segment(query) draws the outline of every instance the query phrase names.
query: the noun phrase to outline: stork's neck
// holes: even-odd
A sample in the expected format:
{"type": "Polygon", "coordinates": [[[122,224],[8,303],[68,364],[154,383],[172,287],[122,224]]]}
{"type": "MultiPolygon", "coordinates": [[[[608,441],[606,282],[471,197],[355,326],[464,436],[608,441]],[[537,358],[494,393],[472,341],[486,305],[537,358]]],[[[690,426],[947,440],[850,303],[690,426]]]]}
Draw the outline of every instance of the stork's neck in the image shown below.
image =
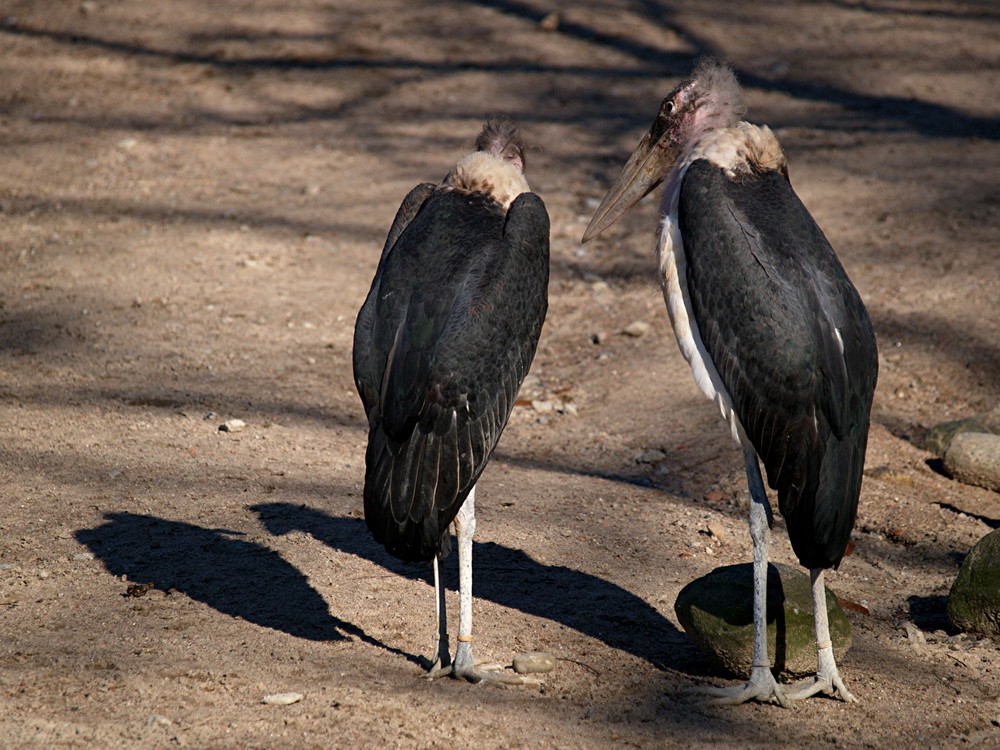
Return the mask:
{"type": "Polygon", "coordinates": [[[666,184],[663,205],[664,214],[670,214],[675,207],[683,177],[690,165],[700,159],[706,160],[722,170],[731,179],[767,171],[785,171],[786,161],[780,145],[770,128],[765,125],[759,126],[743,121],[732,127],[709,130],[688,150],[671,171],[666,184]]]}
{"type": "Polygon", "coordinates": [[[471,192],[478,192],[490,195],[507,210],[517,196],[530,190],[524,175],[513,164],[485,152],[475,152],[461,159],[444,179],[443,184],[471,192]]]}

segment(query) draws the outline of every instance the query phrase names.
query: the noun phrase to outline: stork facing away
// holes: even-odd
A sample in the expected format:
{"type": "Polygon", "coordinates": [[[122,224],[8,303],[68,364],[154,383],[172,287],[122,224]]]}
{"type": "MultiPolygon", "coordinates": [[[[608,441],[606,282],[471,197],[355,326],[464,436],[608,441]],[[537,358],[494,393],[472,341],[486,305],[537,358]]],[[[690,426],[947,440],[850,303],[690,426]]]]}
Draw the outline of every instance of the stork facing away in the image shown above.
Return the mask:
{"type": "Polygon", "coordinates": [[[513,409],[517,393],[533,359],[547,307],[549,220],[544,203],[530,189],[524,176],[525,148],[511,120],[490,119],[476,140],[476,151],[459,161],[440,184],[423,183],[413,188],[403,201],[389,231],[371,288],[356,320],[353,355],[354,377],[369,423],[363,507],[368,528],[388,552],[405,561],[433,561],[437,615],[436,653],[428,676],[448,674],[474,681],[530,682],[535,681],[474,664],[472,646],[472,543],[475,526],[475,489],[513,409]],[[444,594],[437,564],[451,546],[448,531],[454,521],[458,545],[460,611],[456,656],[451,661],[444,594]]]}
{"type": "Polygon", "coordinates": [[[774,702],[783,705],[821,692],[851,702],[856,700],[843,682],[833,656],[825,605],[824,570],[840,564],[856,517],[877,368],[876,342],[866,309],[822,231],[792,189],[782,149],[769,127],[745,123],[741,91],[731,70],[716,60],[705,60],[663,100],[655,120],[597,210],[584,235],[585,242],[609,226],[660,183],[666,181],[656,252],[665,299],[679,346],[701,390],[717,404],[742,448],[750,493],[750,531],[753,544],[754,604],[754,644],[751,676],[744,686],[701,689],[719,703],[774,702]],[[763,464],[800,564],[810,569],[818,658],[817,676],[793,685],[778,685],[771,671],[766,639],[766,575],[769,538],[773,519],[758,461],[763,464]]]}

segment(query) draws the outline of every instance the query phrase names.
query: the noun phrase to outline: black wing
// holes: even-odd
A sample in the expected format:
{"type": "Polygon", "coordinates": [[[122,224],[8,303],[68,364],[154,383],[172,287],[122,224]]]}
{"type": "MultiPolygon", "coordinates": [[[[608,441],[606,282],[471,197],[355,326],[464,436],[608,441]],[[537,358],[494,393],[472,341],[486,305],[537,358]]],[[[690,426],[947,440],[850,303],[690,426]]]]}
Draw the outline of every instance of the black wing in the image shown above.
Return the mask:
{"type": "Polygon", "coordinates": [[[500,207],[485,196],[441,188],[434,191],[383,258],[369,296],[359,315],[355,335],[355,377],[369,418],[369,442],[366,454],[365,511],[368,527],[389,552],[405,560],[426,560],[446,549],[446,531],[488,461],[513,408],[514,399],[533,358],[547,306],[549,220],[542,200],[532,193],[519,195],[505,216],[500,207]]]}
{"type": "Polygon", "coordinates": [[[679,219],[688,265],[688,286],[701,337],[729,393],[744,430],[764,464],[769,485],[778,492],[779,508],[786,521],[793,548],[801,563],[809,568],[837,566],[842,558],[856,516],[877,367],[875,339],[865,307],[825,237],[784,176],[774,171],[733,182],[707,161],[698,160],[689,167],[680,190],[679,219]]]}
{"type": "Polygon", "coordinates": [[[436,186],[432,183],[422,183],[413,188],[404,199],[396,213],[385,242],[371,287],[356,320],[353,349],[353,368],[356,385],[367,415],[377,401],[382,368],[385,363],[380,364],[375,357],[376,353],[371,344],[375,333],[374,327],[376,322],[374,318],[375,306],[372,301],[378,297],[383,266],[387,255],[402,233],[408,227],[436,186]]]}

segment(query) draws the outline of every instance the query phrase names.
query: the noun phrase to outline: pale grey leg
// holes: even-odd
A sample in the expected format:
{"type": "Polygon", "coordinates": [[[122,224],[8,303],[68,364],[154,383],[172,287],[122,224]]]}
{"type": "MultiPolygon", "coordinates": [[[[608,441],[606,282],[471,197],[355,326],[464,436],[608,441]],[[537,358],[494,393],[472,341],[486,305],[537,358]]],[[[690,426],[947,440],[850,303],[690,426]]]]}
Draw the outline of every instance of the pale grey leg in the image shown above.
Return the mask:
{"type": "Polygon", "coordinates": [[[475,488],[473,488],[456,517],[455,524],[458,547],[459,577],[459,598],[460,602],[458,643],[455,659],[452,665],[452,675],[477,683],[486,681],[510,684],[538,684],[542,681],[534,677],[503,673],[501,665],[494,664],[486,665],[476,663],[473,657],[472,616],[472,560],[473,538],[476,524],[475,517],[475,488]]]}
{"type": "Polygon", "coordinates": [[[432,562],[435,589],[436,639],[436,659],[430,667],[426,676],[431,679],[450,673],[451,661],[447,627],[447,616],[444,586],[440,580],[439,561],[435,555],[432,562]]]}
{"type": "Polygon", "coordinates": [[[455,518],[455,525],[458,547],[459,581],[459,629],[457,650],[454,665],[455,674],[477,681],[473,675],[475,668],[472,652],[472,547],[476,524],[475,517],[475,488],[473,488],[455,518]]]}
{"type": "Polygon", "coordinates": [[[810,570],[811,576],[812,596],[818,659],[818,671],[815,677],[806,679],[786,688],[786,694],[789,699],[796,700],[807,698],[820,693],[848,702],[858,702],[857,698],[846,688],[835,662],[829,629],[824,580],[824,571],[821,567],[810,570]]]}
{"type": "Polygon", "coordinates": [[[710,696],[711,703],[732,705],[752,700],[775,703],[786,707],[790,705],[771,672],[767,646],[766,615],[766,600],[768,553],[772,515],[754,449],[744,447],[744,458],[750,494],[750,531],[753,544],[754,632],[753,661],[750,679],[743,685],[726,688],[712,687],[693,688],[693,692],[710,696]]]}

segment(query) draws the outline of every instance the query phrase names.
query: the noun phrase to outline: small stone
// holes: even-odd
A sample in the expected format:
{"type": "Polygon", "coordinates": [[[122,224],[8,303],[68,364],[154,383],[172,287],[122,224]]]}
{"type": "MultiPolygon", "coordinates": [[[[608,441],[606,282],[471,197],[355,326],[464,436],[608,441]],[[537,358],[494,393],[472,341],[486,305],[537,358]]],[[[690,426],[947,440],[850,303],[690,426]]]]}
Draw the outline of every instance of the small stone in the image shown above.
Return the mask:
{"type": "Polygon", "coordinates": [[[278,693],[267,695],[260,701],[264,704],[271,705],[285,706],[294,704],[303,700],[304,695],[296,692],[287,692],[283,693],[278,693]]]}
{"type": "Polygon", "coordinates": [[[641,452],[635,457],[635,462],[642,464],[654,464],[666,458],[666,454],[660,450],[653,449],[641,452]]]}
{"type": "Polygon", "coordinates": [[[241,431],[245,428],[246,425],[244,421],[239,419],[231,419],[220,425],[218,429],[222,432],[233,433],[241,431]]]}
{"type": "Polygon", "coordinates": [[[83,553],[78,553],[73,555],[73,560],[77,561],[81,561],[94,560],[96,555],[90,552],[85,552],[83,553]]]}
{"type": "Polygon", "coordinates": [[[599,295],[609,293],[610,289],[609,285],[604,280],[598,280],[591,283],[591,288],[594,293],[599,295]]]}
{"type": "Polygon", "coordinates": [[[551,672],[555,669],[556,663],[555,657],[551,654],[544,652],[528,652],[514,656],[513,663],[513,668],[516,673],[521,674],[538,674],[551,672]]]}
{"type": "Polygon", "coordinates": [[[708,533],[721,543],[726,541],[727,536],[723,527],[719,524],[711,521],[707,526],[708,533]]]}
{"type": "Polygon", "coordinates": [[[955,435],[944,456],[944,467],[954,478],[963,483],[973,485],[1000,492],[1000,435],[976,432],[965,432],[955,435]]]}
{"type": "Polygon", "coordinates": [[[923,652],[926,643],[926,639],[924,635],[912,622],[907,621],[902,623],[902,628],[905,632],[908,640],[915,650],[923,652]]]}
{"type": "Polygon", "coordinates": [[[599,345],[606,342],[608,338],[608,331],[601,330],[591,333],[590,338],[591,343],[595,345],[599,345]]]}
{"type": "Polygon", "coordinates": [[[555,407],[552,401],[544,400],[532,400],[531,405],[533,410],[540,414],[549,414],[554,413],[555,407]]]}
{"type": "Polygon", "coordinates": [[[544,16],[539,22],[539,26],[542,30],[551,32],[558,30],[560,22],[559,12],[553,11],[544,16]]]}
{"type": "Polygon", "coordinates": [[[650,324],[643,321],[636,321],[631,323],[622,330],[622,333],[631,337],[638,338],[647,334],[651,328],[650,324]]]}

